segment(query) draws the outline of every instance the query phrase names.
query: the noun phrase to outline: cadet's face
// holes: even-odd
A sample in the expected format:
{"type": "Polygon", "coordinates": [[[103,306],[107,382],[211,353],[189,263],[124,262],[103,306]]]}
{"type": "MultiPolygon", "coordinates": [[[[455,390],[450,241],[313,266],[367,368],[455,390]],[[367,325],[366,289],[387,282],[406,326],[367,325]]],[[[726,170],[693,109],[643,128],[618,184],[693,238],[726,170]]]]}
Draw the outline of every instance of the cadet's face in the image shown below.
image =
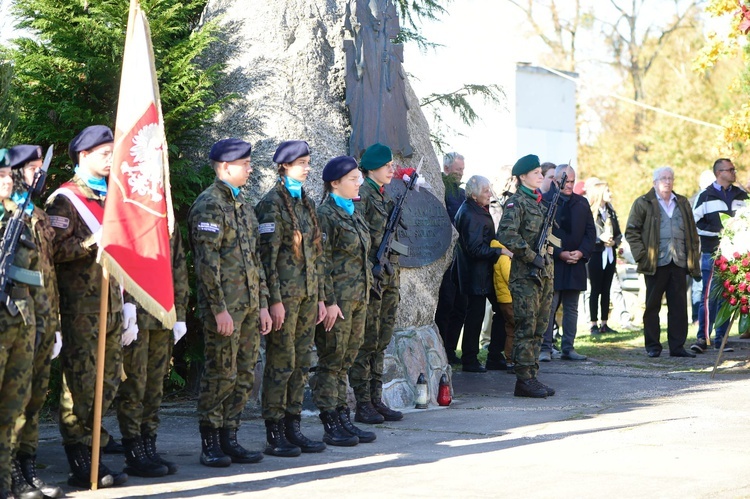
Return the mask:
{"type": "Polygon", "coordinates": [[[346,199],[353,199],[359,195],[359,188],[363,182],[363,178],[360,171],[358,169],[354,169],[345,175],[340,179],[331,182],[332,191],[339,196],[346,199]]]}
{"type": "Polygon", "coordinates": [[[11,167],[2,167],[0,170],[0,200],[9,199],[12,193],[13,187],[13,180],[11,176],[11,167]]]}
{"type": "Polygon", "coordinates": [[[521,180],[522,184],[529,188],[533,190],[541,187],[544,177],[541,171],[541,166],[525,174],[519,175],[519,179],[521,180]]]}
{"type": "Polygon", "coordinates": [[[374,181],[380,186],[386,185],[390,183],[393,177],[395,167],[394,166],[393,161],[391,161],[379,168],[369,172],[369,177],[374,181]]]}
{"type": "Polygon", "coordinates": [[[29,186],[33,184],[35,174],[41,168],[43,163],[41,159],[39,160],[35,160],[28,163],[24,166],[22,170],[23,176],[25,183],[29,186]]]}
{"type": "Polygon", "coordinates": [[[87,151],[81,151],[79,154],[79,165],[87,169],[93,175],[102,178],[108,178],[113,160],[113,143],[106,143],[95,147],[87,151]]]}
{"type": "Polygon", "coordinates": [[[252,172],[251,162],[251,158],[247,157],[229,162],[223,162],[220,166],[221,171],[219,177],[222,180],[235,187],[240,187],[246,184],[252,172]]]}
{"type": "Polygon", "coordinates": [[[291,178],[300,182],[304,182],[309,174],[310,168],[310,155],[298,158],[290,164],[285,164],[284,167],[286,171],[286,176],[291,178]]]}

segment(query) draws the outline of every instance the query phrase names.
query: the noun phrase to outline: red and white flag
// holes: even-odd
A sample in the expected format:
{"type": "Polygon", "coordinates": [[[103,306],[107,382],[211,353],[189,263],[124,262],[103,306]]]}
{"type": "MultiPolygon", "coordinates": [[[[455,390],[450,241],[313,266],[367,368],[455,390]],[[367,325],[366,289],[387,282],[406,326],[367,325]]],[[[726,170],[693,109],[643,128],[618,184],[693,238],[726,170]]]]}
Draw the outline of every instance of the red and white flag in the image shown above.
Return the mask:
{"type": "Polygon", "coordinates": [[[169,238],[174,225],[169,178],[168,154],[148,21],[137,0],[132,0],[126,37],[115,131],[114,155],[105,207],[99,261],[138,302],[168,328],[172,328],[176,320],[169,238]]]}

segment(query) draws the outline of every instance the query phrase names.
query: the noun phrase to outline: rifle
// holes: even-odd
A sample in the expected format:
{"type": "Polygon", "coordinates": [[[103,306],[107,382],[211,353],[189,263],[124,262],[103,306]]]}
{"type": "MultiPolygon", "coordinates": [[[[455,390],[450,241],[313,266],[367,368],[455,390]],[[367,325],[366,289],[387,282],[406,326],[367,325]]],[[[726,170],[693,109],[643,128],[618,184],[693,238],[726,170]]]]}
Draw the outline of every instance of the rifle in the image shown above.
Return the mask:
{"type": "MultiPolygon", "coordinates": [[[[545,258],[545,250],[548,240],[553,237],[551,233],[555,220],[558,204],[562,189],[565,185],[567,178],[567,173],[563,173],[559,186],[552,199],[539,234],[537,242],[535,246],[535,252],[545,258]]],[[[539,286],[543,285],[539,276],[539,269],[535,267],[530,270],[529,277],[539,286]]]]}
{"type": "Polygon", "coordinates": [[[47,152],[42,168],[35,173],[33,184],[28,189],[28,193],[23,201],[17,208],[8,222],[0,246],[0,300],[12,316],[18,315],[19,310],[12,297],[11,285],[13,281],[37,287],[41,287],[43,283],[41,272],[29,270],[14,266],[13,263],[19,242],[24,246],[30,249],[35,249],[36,245],[24,233],[25,225],[23,217],[28,206],[31,201],[32,193],[39,192],[46,178],[46,172],[52,157],[52,145],[47,152]]]}
{"type": "Polygon", "coordinates": [[[390,261],[391,254],[396,253],[400,255],[408,256],[409,252],[408,246],[400,243],[394,239],[397,230],[399,226],[407,229],[401,220],[403,212],[403,205],[409,191],[414,190],[423,161],[422,159],[414,173],[409,177],[404,194],[398,197],[395,205],[389,217],[384,234],[376,254],[376,264],[372,267],[373,283],[371,290],[376,299],[382,299],[382,287],[383,273],[389,275],[393,275],[393,267],[390,261]]]}

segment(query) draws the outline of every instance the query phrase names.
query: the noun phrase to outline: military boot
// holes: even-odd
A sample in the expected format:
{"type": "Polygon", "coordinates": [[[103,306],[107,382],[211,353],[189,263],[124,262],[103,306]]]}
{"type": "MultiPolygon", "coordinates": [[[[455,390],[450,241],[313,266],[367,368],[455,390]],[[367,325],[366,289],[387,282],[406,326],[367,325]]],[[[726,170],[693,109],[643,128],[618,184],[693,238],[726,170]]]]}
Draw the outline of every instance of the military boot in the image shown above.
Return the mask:
{"type": "Polygon", "coordinates": [[[368,424],[379,424],[384,422],[385,420],[384,416],[377,411],[371,402],[358,402],[356,408],[355,421],[358,422],[368,424]]]}
{"type": "Polygon", "coordinates": [[[45,497],[53,499],[59,498],[63,496],[63,492],[61,488],[57,486],[47,484],[40,479],[37,475],[36,464],[36,456],[22,453],[19,452],[17,456],[21,469],[23,475],[27,483],[40,490],[45,497]]]}
{"type": "Polygon", "coordinates": [[[179,469],[178,465],[173,462],[163,459],[156,451],[156,440],[157,436],[155,435],[142,434],[142,439],[145,451],[150,460],[156,463],[167,467],[168,471],[168,474],[175,474],[179,469]]]}
{"type": "Polygon", "coordinates": [[[253,452],[246,449],[239,444],[237,440],[237,428],[222,428],[219,430],[220,440],[220,446],[223,453],[230,457],[233,463],[255,463],[260,462],[263,458],[263,454],[259,452],[253,452]]]}
{"type": "Polygon", "coordinates": [[[202,452],[200,458],[201,464],[211,467],[227,467],[231,465],[232,459],[223,452],[220,444],[219,429],[212,428],[207,426],[201,426],[200,429],[202,445],[202,452]]]}
{"type": "Polygon", "coordinates": [[[372,401],[372,405],[379,414],[382,415],[385,421],[399,421],[403,419],[403,414],[399,411],[393,410],[388,407],[379,398],[372,401]]]}
{"type": "Polygon", "coordinates": [[[266,431],[267,435],[267,445],[264,451],[266,454],[281,457],[296,457],[300,455],[302,451],[300,447],[289,442],[286,437],[285,433],[284,420],[276,422],[269,420],[265,420],[266,431]]]}
{"type": "Polygon", "coordinates": [[[293,415],[286,412],[284,422],[285,435],[290,444],[300,447],[300,448],[303,453],[316,453],[321,452],[326,449],[326,443],[319,441],[314,441],[306,437],[301,431],[301,419],[300,415],[293,415]]]}
{"type": "Polygon", "coordinates": [[[535,378],[525,380],[517,379],[514,392],[514,396],[520,397],[541,398],[546,398],[548,394],[546,389],[535,382],[535,378]]]}
{"type": "Polygon", "coordinates": [[[141,436],[140,435],[132,439],[123,437],[122,442],[125,449],[126,473],[142,477],[159,477],[167,475],[169,471],[167,467],[151,460],[146,453],[141,436]]]}
{"type": "Polygon", "coordinates": [[[335,409],[339,416],[339,422],[343,429],[350,434],[358,437],[360,443],[369,443],[376,440],[376,434],[373,432],[363,430],[355,426],[350,419],[350,408],[347,406],[342,406],[335,409]]]}
{"type": "MultiPolygon", "coordinates": [[[[64,446],[65,451],[71,471],[68,480],[68,485],[78,488],[91,489],[90,477],[91,467],[91,449],[87,446],[83,444],[69,444],[64,446]]],[[[103,474],[100,472],[98,476],[98,488],[104,488],[114,486],[114,477],[109,474],[103,474]]]]}
{"type": "Polygon", "coordinates": [[[34,487],[28,483],[23,476],[20,464],[17,459],[11,459],[11,490],[14,496],[19,499],[43,499],[43,495],[42,491],[34,487]]]}
{"type": "Polygon", "coordinates": [[[359,438],[355,435],[348,433],[341,425],[338,412],[334,410],[329,411],[322,411],[319,416],[323,424],[325,433],[324,434],[323,440],[326,444],[336,446],[356,446],[359,442],[359,438]]]}

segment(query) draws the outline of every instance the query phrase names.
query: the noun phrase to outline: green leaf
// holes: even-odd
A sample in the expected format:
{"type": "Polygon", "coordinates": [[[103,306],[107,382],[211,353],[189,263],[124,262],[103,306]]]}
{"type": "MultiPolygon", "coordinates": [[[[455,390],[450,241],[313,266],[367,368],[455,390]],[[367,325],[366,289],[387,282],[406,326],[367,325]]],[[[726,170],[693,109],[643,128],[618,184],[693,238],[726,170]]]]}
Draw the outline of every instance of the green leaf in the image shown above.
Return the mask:
{"type": "Polygon", "coordinates": [[[740,317],[738,328],[740,334],[744,334],[746,332],[750,329],[750,315],[746,314],[741,314],[740,317]]]}
{"type": "Polygon", "coordinates": [[[738,309],[737,306],[731,306],[729,302],[725,301],[722,305],[717,314],[715,322],[715,328],[718,328],[730,319],[738,309]]]}

